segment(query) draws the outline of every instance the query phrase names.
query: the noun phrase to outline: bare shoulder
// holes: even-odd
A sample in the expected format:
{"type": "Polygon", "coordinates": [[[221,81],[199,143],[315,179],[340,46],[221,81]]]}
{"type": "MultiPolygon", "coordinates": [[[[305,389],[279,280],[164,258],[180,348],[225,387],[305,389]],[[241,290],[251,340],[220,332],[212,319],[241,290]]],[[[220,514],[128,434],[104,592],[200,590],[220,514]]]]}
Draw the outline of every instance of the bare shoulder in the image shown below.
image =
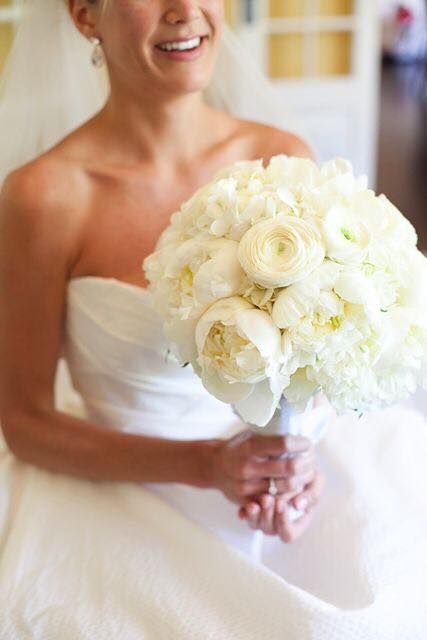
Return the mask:
{"type": "Polygon", "coordinates": [[[35,248],[39,243],[44,252],[55,245],[68,252],[71,261],[73,252],[77,250],[77,243],[84,213],[87,208],[88,186],[83,172],[75,163],[67,162],[53,155],[46,154],[12,171],[5,177],[0,194],[0,224],[3,230],[7,230],[12,233],[16,243],[31,239],[35,248]]]}
{"type": "Polygon", "coordinates": [[[266,164],[272,156],[282,154],[310,159],[315,161],[315,155],[313,150],[307,142],[296,134],[281,128],[261,123],[247,121],[250,125],[257,156],[264,158],[266,164]]]}
{"type": "Polygon", "coordinates": [[[59,157],[46,154],[12,171],[5,177],[0,194],[2,203],[19,208],[19,210],[28,214],[38,212],[49,215],[53,209],[62,211],[76,207],[76,198],[83,199],[85,192],[84,172],[74,163],[66,161],[59,157]]]}

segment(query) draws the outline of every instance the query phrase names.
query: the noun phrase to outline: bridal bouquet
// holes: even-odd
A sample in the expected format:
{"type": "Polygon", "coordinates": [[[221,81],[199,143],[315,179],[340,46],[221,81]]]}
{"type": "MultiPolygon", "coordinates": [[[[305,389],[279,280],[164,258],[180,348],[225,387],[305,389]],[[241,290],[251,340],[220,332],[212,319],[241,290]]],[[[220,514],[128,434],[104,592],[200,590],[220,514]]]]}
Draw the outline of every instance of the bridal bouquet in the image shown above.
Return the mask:
{"type": "Polygon", "coordinates": [[[155,306],[164,321],[165,331],[181,364],[190,363],[208,391],[221,400],[231,404],[245,421],[262,427],[269,423],[282,397],[299,412],[316,391],[322,391],[338,413],[377,409],[409,396],[419,385],[427,387],[427,260],[418,249],[415,228],[389,200],[367,188],[366,176],[355,177],[350,163],[340,157],[319,166],[311,160],[279,154],[273,157],[266,168],[260,160],[237,162],[219,171],[212,181],[202,187],[174,213],[155,250],[143,263],[155,306]]]}

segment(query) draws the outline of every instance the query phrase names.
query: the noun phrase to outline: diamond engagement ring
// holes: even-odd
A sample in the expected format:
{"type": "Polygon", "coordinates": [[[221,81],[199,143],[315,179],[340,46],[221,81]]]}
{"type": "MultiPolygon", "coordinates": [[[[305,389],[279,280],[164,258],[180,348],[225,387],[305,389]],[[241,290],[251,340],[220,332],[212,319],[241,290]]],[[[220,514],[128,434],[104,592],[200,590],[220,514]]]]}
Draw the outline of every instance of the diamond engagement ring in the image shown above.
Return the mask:
{"type": "Polygon", "coordinates": [[[275,496],[276,495],[278,490],[277,489],[276,484],[274,478],[270,478],[269,481],[269,486],[268,493],[273,496],[275,496]]]}

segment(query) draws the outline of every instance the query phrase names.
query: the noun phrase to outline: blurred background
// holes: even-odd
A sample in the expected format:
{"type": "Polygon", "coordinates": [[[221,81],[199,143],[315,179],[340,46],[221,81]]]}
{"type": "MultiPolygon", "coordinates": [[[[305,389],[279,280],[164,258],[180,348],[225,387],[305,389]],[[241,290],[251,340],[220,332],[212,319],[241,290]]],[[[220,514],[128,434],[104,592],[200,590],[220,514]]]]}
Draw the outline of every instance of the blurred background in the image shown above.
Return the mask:
{"type": "MultiPolygon", "coordinates": [[[[227,19],[273,84],[278,100],[283,103],[285,111],[295,112],[303,121],[319,162],[338,155],[351,159],[357,173],[367,173],[372,188],[387,195],[414,224],[418,232],[420,249],[427,251],[427,117],[427,0],[406,0],[400,3],[393,0],[224,0],[227,19]]],[[[20,16],[23,0],[0,0],[0,70],[3,65],[11,45],[20,16]]],[[[286,129],[286,118],[281,126],[286,129]]]]}

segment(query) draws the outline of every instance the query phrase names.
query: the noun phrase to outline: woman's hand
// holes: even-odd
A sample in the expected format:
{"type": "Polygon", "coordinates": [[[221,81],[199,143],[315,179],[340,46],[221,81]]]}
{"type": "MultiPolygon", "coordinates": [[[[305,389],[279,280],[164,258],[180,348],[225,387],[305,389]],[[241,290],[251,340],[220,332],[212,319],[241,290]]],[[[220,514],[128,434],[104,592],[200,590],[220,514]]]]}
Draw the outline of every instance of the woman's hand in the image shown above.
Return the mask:
{"type": "Polygon", "coordinates": [[[212,473],[212,485],[222,491],[230,501],[243,505],[247,502],[248,497],[268,492],[269,477],[274,477],[279,493],[300,492],[306,484],[314,478],[314,445],[309,439],[301,436],[288,435],[267,436],[257,435],[248,429],[227,440],[220,440],[215,449],[212,473]],[[291,454],[293,457],[280,460],[278,457],[285,453],[291,454]],[[268,459],[274,455],[277,459],[268,459]]]}
{"type": "Polygon", "coordinates": [[[267,493],[247,500],[245,505],[239,508],[239,517],[247,519],[249,526],[253,529],[261,529],[266,535],[277,535],[286,543],[292,542],[301,536],[308,526],[313,516],[313,508],[319,501],[325,482],[324,475],[316,470],[313,480],[307,483],[302,491],[298,493],[278,494],[274,497],[267,493]],[[305,511],[301,517],[293,521],[288,518],[287,508],[288,504],[305,511]]]}

